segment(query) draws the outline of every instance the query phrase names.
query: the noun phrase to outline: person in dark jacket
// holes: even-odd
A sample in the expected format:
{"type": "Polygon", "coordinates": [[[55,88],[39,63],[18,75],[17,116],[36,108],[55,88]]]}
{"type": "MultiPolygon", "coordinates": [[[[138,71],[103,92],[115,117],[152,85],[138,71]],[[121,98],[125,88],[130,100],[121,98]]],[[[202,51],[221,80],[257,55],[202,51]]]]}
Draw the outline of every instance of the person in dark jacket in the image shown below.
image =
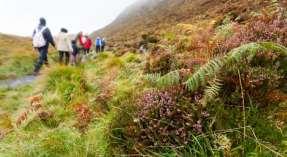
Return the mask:
{"type": "Polygon", "coordinates": [[[104,52],[105,50],[106,43],[105,38],[102,39],[101,52],[104,52]]]}
{"type": "Polygon", "coordinates": [[[49,28],[46,27],[46,20],[44,18],[40,18],[40,22],[37,28],[34,30],[33,35],[33,41],[34,39],[34,38],[40,30],[41,34],[45,42],[44,46],[39,47],[35,47],[35,44],[34,47],[39,53],[39,57],[37,63],[35,64],[34,75],[37,75],[39,72],[43,64],[49,65],[48,64],[48,60],[47,53],[48,55],[49,44],[51,44],[55,49],[55,43],[52,35],[49,29],[49,28]]]}
{"type": "Polygon", "coordinates": [[[72,53],[71,64],[73,65],[77,65],[78,61],[78,55],[80,50],[79,49],[77,45],[77,41],[76,40],[72,40],[72,50],[73,48],[72,53]]]}

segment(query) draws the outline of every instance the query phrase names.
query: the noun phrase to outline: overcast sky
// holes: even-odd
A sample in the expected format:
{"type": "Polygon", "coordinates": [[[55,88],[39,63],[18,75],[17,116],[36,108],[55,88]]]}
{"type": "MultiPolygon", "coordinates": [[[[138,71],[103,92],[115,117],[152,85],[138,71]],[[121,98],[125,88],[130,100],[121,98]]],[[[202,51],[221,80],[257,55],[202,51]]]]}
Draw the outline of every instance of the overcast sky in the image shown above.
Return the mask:
{"type": "Polygon", "coordinates": [[[82,31],[86,33],[90,33],[93,31],[103,27],[113,21],[121,11],[129,5],[130,5],[137,0],[0,0],[0,32],[5,33],[18,35],[25,36],[30,36],[33,30],[39,22],[38,21],[39,17],[45,17],[47,21],[47,25],[51,30],[53,34],[58,33],[59,29],[63,27],[67,28],[71,33],[76,33],[82,31]]]}

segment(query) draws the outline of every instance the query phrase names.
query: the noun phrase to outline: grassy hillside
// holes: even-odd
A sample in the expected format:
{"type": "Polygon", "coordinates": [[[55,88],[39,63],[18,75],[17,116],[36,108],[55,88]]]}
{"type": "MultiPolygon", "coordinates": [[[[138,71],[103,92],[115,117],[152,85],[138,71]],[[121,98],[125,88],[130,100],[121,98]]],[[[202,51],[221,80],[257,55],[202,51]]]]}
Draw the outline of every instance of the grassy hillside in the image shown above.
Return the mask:
{"type": "MultiPolygon", "coordinates": [[[[238,69],[231,68],[242,64],[241,57],[254,57],[251,62],[257,61],[257,57],[252,53],[270,52],[274,50],[274,54],[287,56],[287,49],[278,45],[269,43],[246,45],[234,50],[229,55],[210,62],[201,68],[166,70],[167,74],[162,76],[158,73],[149,74],[145,72],[149,63],[147,58],[143,55],[127,53],[120,58],[109,52],[101,54],[80,67],[72,67],[56,66],[46,70],[35,84],[13,90],[1,90],[1,117],[0,125],[2,138],[0,142],[0,156],[6,157],[66,157],[75,156],[79,157],[118,156],[134,155],[139,156],[238,156],[283,156],[286,151],[286,114],[286,88],[279,85],[286,84],[286,80],[279,80],[286,74],[286,70],[282,73],[277,66],[243,66],[238,69]],[[260,68],[267,72],[270,77],[262,78],[260,68]],[[268,84],[270,78],[278,85],[268,84]],[[263,88],[267,85],[268,89],[267,93],[263,92],[263,88]],[[206,82],[201,75],[208,76],[206,82]],[[249,77],[249,70],[254,71],[249,77]]],[[[157,66],[148,66],[157,70],[164,70],[157,66]]],[[[151,62],[155,64],[160,60],[156,59],[151,62]]],[[[278,64],[283,64],[281,60],[278,64]]]]}
{"type": "Polygon", "coordinates": [[[0,34],[0,80],[18,77],[32,72],[34,60],[37,54],[33,51],[31,44],[31,40],[28,38],[19,37],[15,36],[0,34]]]}
{"type": "Polygon", "coordinates": [[[107,38],[111,46],[124,48],[125,47],[134,47],[138,48],[138,45],[141,39],[141,34],[146,34],[161,35],[162,31],[168,30],[180,23],[185,24],[193,24],[203,20],[208,21],[214,21],[219,24],[228,14],[235,20],[241,23],[245,23],[252,18],[252,16],[257,14],[264,9],[268,12],[274,9],[272,6],[277,1],[255,0],[257,1],[239,0],[175,0],[163,0],[165,1],[157,0],[139,0],[133,5],[129,7],[112,23],[106,27],[93,33],[93,36],[101,35],[107,38]]]}
{"type": "MultiPolygon", "coordinates": [[[[284,11],[279,9],[282,4],[278,1],[229,1],[224,8],[231,9],[224,13],[215,8],[222,8],[223,1],[204,1],[190,0],[170,1],[154,1],[150,7],[165,6],[161,9],[171,9],[179,14],[184,14],[181,9],[175,10],[175,6],[181,7],[185,4],[193,4],[197,18],[165,27],[159,22],[160,29],[156,32],[149,32],[145,38],[149,48],[146,53],[140,53],[130,52],[125,48],[118,47],[120,51],[106,52],[96,55],[91,54],[86,62],[80,66],[76,67],[54,65],[50,68],[42,70],[42,74],[34,84],[14,89],[0,89],[0,157],[111,157],[116,156],[181,157],[254,157],[285,157],[287,150],[287,61],[287,15],[284,11]],[[232,11],[240,10],[247,6],[247,2],[249,7],[245,11],[247,19],[240,21],[237,13],[233,14],[232,11]],[[212,18],[200,17],[196,9],[204,12],[209,9],[212,18]]],[[[148,31],[153,30],[145,23],[145,28],[130,27],[136,30],[143,29],[148,31]]],[[[118,39],[117,44],[121,43],[123,39],[118,39]]],[[[146,5],[147,0],[139,5],[146,5]]],[[[133,39],[133,34],[127,38],[133,39]]]]}

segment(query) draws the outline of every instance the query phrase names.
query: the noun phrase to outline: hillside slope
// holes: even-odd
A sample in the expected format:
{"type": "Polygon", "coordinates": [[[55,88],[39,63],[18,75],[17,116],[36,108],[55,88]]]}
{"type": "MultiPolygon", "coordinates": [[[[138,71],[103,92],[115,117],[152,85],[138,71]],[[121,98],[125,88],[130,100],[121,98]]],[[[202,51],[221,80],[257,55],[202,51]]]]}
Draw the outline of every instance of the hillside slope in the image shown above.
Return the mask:
{"type": "Polygon", "coordinates": [[[30,72],[33,65],[33,61],[36,53],[33,53],[33,50],[31,46],[31,39],[28,38],[9,35],[1,34],[0,32],[0,80],[5,79],[13,78],[19,76],[24,75],[29,72],[30,72]]]}
{"type": "Polygon", "coordinates": [[[271,1],[261,0],[254,1],[242,0],[176,0],[139,0],[120,14],[116,20],[106,27],[100,30],[93,33],[92,36],[100,35],[106,37],[109,41],[112,46],[119,46],[115,43],[121,42],[120,43],[124,42],[132,45],[140,40],[141,35],[147,33],[156,34],[160,34],[161,31],[168,29],[180,23],[195,23],[202,20],[214,20],[219,21],[223,19],[228,14],[233,16],[233,18],[238,20],[241,22],[248,20],[248,16],[250,12],[256,13],[265,8],[273,4],[271,1]]]}
{"type": "Polygon", "coordinates": [[[92,53],[85,57],[86,61],[79,66],[65,66],[54,64],[42,70],[40,75],[34,83],[13,89],[0,89],[0,157],[115,157],[119,156],[158,157],[248,157],[252,156],[265,157],[285,157],[287,152],[287,54],[287,15],[276,11],[277,6],[269,0],[249,0],[229,1],[223,5],[227,1],[191,0],[168,0],[158,1],[142,0],[130,7],[111,25],[102,31],[110,34],[109,44],[112,39],[115,45],[129,47],[136,45],[142,33],[147,34],[149,40],[155,38],[160,42],[147,43],[148,53],[138,53],[128,52],[126,48],[114,52],[92,53]],[[137,19],[142,19],[149,23],[137,22],[137,19]]]}

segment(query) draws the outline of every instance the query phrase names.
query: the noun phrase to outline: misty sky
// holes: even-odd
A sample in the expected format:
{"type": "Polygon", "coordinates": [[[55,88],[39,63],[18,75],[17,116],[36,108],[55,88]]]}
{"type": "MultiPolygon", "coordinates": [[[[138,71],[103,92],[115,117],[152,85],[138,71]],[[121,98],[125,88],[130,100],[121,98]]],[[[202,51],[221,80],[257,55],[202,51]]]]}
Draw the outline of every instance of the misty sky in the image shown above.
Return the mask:
{"type": "Polygon", "coordinates": [[[47,21],[47,25],[51,30],[53,34],[58,33],[59,29],[63,27],[67,28],[71,33],[76,33],[82,31],[86,33],[90,33],[95,30],[103,27],[113,21],[121,11],[129,5],[135,2],[137,0],[0,0],[0,32],[4,33],[20,35],[25,36],[30,36],[33,30],[39,22],[38,21],[39,17],[45,17],[47,21]]]}

